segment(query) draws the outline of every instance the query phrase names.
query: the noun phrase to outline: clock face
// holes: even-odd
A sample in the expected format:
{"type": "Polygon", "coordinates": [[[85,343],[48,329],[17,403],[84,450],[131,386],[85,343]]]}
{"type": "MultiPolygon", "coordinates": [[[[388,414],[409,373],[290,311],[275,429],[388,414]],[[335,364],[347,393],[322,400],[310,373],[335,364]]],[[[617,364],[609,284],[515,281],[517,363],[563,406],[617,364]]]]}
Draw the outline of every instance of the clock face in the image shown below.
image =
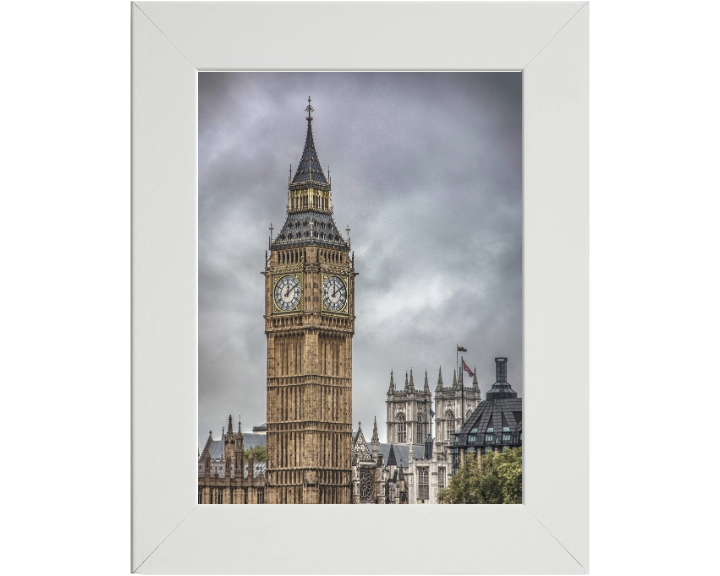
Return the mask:
{"type": "Polygon", "coordinates": [[[278,308],[283,311],[290,311],[296,307],[300,298],[300,285],[298,279],[294,276],[290,275],[286,275],[279,280],[275,286],[275,292],[274,294],[275,302],[278,308]]]}
{"type": "Polygon", "coordinates": [[[343,309],[345,305],[347,297],[347,293],[345,285],[341,279],[336,276],[331,276],[326,279],[323,288],[323,301],[325,305],[330,311],[337,312],[343,309]]]}

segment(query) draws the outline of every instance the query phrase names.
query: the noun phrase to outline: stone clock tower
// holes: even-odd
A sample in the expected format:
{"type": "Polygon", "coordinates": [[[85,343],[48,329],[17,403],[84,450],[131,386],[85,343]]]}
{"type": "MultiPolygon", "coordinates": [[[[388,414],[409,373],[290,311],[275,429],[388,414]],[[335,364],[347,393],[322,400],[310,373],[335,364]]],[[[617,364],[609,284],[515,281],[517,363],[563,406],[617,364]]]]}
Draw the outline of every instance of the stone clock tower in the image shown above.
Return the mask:
{"type": "Polygon", "coordinates": [[[265,331],[267,338],[267,460],[268,503],[351,504],[352,380],[352,339],[354,332],[354,257],[350,258],[350,239],[344,240],[334,223],[330,178],[321,169],[312,134],[313,109],[308,98],[306,142],[298,168],[288,187],[287,217],[278,235],[270,240],[270,254],[265,266],[265,331]]]}

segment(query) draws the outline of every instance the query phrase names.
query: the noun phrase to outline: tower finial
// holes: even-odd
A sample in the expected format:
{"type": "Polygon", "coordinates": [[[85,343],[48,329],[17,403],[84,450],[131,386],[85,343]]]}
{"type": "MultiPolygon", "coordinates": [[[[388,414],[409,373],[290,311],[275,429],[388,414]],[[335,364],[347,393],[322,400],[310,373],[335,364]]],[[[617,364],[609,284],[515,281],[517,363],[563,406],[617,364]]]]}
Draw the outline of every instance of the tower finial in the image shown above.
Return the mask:
{"type": "Polygon", "coordinates": [[[314,109],[311,105],[311,98],[309,95],[308,100],[308,105],[305,110],[308,114],[307,118],[305,118],[309,121],[313,121],[311,120],[313,119],[311,115],[314,110],[314,109]]]}
{"type": "Polygon", "coordinates": [[[436,390],[441,390],[444,386],[442,378],[441,366],[440,368],[439,371],[438,381],[437,383],[436,390]]]}

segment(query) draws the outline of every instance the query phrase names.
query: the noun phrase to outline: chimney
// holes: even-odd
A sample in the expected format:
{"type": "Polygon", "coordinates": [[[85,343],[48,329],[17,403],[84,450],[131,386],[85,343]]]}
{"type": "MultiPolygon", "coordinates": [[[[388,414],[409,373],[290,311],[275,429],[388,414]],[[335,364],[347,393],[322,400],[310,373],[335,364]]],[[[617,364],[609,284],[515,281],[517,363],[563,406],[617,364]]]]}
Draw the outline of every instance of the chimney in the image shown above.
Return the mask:
{"type": "Polygon", "coordinates": [[[486,400],[493,400],[507,398],[517,398],[517,393],[513,390],[511,386],[507,381],[507,363],[508,359],[505,357],[495,357],[496,367],[496,381],[486,395],[486,400]]]}
{"type": "Polygon", "coordinates": [[[507,382],[507,357],[495,357],[496,367],[496,382],[501,383],[507,382]]]}

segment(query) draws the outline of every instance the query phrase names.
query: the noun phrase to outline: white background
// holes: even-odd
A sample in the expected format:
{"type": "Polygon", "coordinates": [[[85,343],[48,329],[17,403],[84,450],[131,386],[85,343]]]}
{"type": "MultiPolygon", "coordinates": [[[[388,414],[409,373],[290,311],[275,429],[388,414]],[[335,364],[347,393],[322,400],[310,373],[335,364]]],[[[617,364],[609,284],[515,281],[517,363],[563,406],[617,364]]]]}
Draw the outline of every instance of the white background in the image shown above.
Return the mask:
{"type": "MultiPolygon", "coordinates": [[[[5,462],[2,477],[3,573],[126,574],[129,570],[130,411],[129,360],[129,246],[130,7],[127,1],[75,2],[13,3],[3,7],[2,152],[2,203],[0,227],[2,254],[2,434],[5,462]]],[[[720,186],[717,178],[719,119],[717,3],[592,0],[591,9],[591,566],[592,574],[688,574],[709,572],[717,539],[715,422],[720,382],[714,360],[720,350],[718,300],[720,186]]]]}

